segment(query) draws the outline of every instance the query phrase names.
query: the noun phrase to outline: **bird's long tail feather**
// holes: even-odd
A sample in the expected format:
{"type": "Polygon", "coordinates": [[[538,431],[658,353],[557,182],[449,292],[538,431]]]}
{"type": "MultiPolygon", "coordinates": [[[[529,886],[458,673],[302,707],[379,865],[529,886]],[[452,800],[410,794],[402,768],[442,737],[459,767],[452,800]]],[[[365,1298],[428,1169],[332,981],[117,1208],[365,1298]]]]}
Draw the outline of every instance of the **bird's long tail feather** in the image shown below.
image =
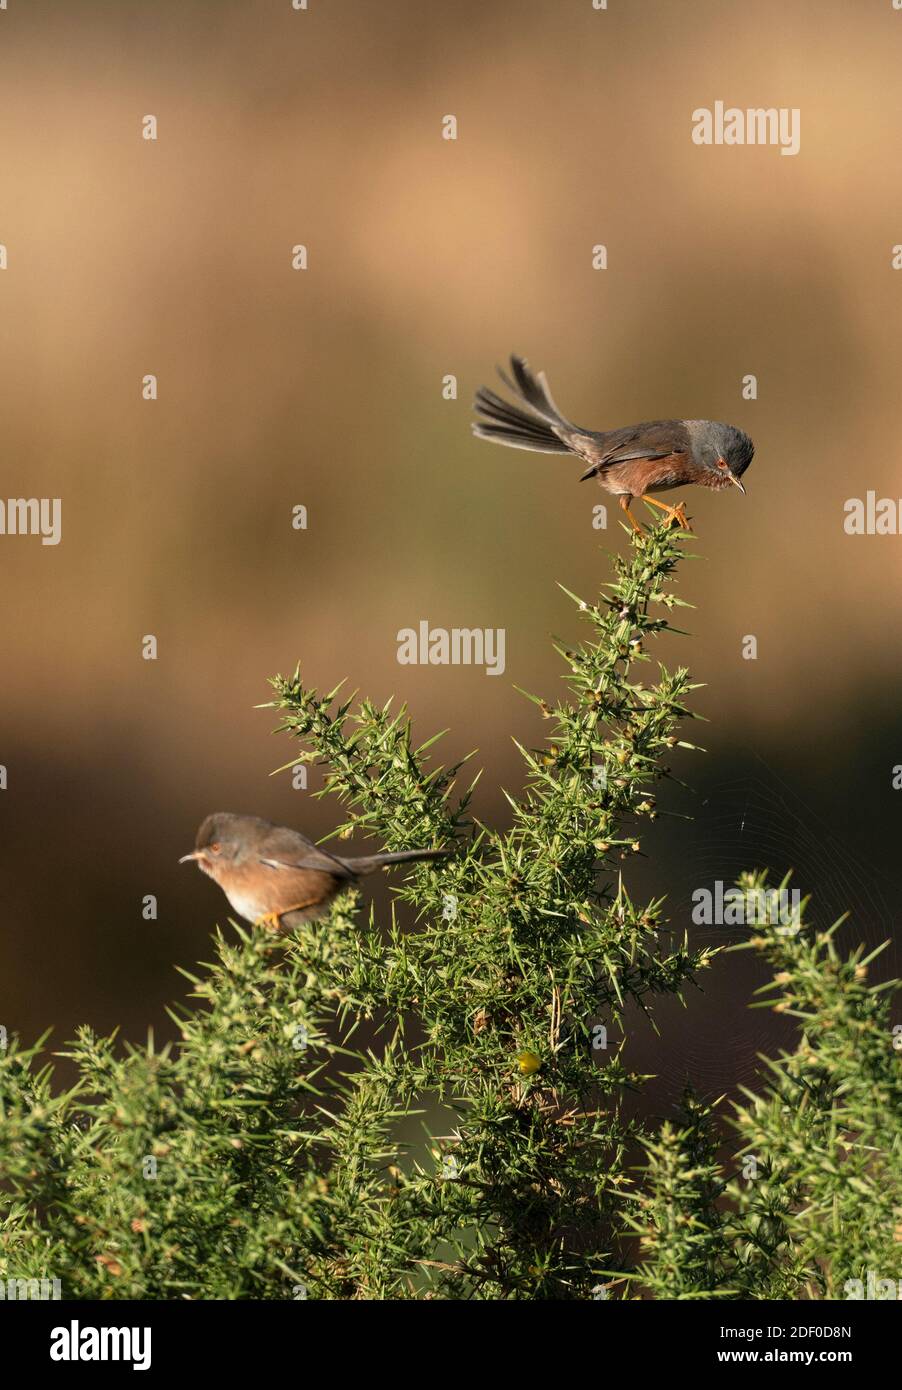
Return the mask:
{"type": "Polygon", "coordinates": [[[366,875],[378,869],[389,865],[409,862],[437,860],[448,857],[453,851],[441,849],[439,850],[414,850],[398,852],[385,852],[363,857],[348,859],[343,861],[355,875],[366,875]]]}
{"type": "Polygon", "coordinates": [[[512,381],[499,368],[499,374],[506,385],[526,408],[507,401],[486,387],[480,388],[475,395],[474,409],[482,418],[473,423],[473,432],[479,437],[515,447],[542,452],[570,452],[570,447],[558,431],[567,432],[575,428],[560,413],[551,396],[543,373],[533,374],[524,359],[511,356],[512,381]]]}

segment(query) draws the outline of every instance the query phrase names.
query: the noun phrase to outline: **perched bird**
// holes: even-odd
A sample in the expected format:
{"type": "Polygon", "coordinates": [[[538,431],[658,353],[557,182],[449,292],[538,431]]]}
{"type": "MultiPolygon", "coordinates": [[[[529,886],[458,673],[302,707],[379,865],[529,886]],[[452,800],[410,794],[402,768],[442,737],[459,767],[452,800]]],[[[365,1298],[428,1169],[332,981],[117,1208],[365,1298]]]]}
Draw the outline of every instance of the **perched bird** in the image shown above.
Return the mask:
{"type": "Polygon", "coordinates": [[[524,359],[511,356],[512,381],[498,368],[502,381],[518,399],[514,405],[484,386],[476,392],[475,409],[481,418],[472,424],[475,435],[512,447],[548,453],[572,453],[589,465],[580,480],[597,476],[602,487],[615,496],[635,531],[642,530],[628,508],[636,496],[667,513],[669,520],[687,529],[684,505],[668,506],[649,494],[695,483],[716,489],[733,485],[746,492],[740,479],[752,460],[755,446],[747,435],[731,425],[704,420],[657,420],[606,431],[585,430],[568,421],[554,404],[543,372],[533,375],[524,359]]]}
{"type": "Polygon", "coordinates": [[[194,851],[180,858],[179,863],[193,861],[221,887],[233,909],[248,921],[265,924],[276,930],[321,918],[336,895],[369,873],[392,864],[442,859],[451,853],[447,850],[413,850],[343,859],[316,845],[299,832],[256,817],[224,812],[210,814],[199,827],[194,851]]]}

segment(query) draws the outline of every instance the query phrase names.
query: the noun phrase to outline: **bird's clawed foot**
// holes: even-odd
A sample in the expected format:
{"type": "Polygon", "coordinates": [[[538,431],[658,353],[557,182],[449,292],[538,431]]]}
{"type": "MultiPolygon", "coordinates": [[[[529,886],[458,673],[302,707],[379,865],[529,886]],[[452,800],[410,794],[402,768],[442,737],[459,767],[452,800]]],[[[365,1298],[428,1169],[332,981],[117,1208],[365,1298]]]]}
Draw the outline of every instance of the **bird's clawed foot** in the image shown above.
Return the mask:
{"type": "Polygon", "coordinates": [[[664,512],[670,525],[676,524],[680,529],[691,532],[692,528],[685,515],[685,504],[681,503],[677,507],[662,503],[649,495],[643,493],[642,500],[664,512]]]}
{"type": "Polygon", "coordinates": [[[266,927],[270,931],[277,932],[281,932],[281,914],[274,912],[270,912],[259,917],[254,925],[266,927]]]}

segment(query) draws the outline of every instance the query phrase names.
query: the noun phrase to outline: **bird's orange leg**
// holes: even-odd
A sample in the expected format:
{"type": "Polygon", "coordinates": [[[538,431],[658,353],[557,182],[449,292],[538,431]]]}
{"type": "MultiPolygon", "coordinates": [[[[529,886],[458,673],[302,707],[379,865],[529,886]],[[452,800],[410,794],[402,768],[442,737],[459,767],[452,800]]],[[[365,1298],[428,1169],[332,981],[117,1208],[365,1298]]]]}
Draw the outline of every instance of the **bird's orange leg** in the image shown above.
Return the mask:
{"type": "Polygon", "coordinates": [[[626,517],[635,531],[640,535],[644,534],[641,526],[633,516],[629,509],[632,498],[631,494],[619,494],[618,499],[619,505],[624,512],[626,517]]]}
{"type": "Polygon", "coordinates": [[[691,527],[686,518],[683,504],[673,507],[662,503],[648,494],[643,494],[641,499],[665,512],[671,522],[676,522],[681,529],[691,531],[691,527]]]}
{"type": "Polygon", "coordinates": [[[278,932],[282,930],[281,918],[289,913],[303,910],[309,907],[318,905],[322,900],[321,898],[313,898],[263,915],[257,919],[255,925],[260,926],[267,926],[270,930],[278,932]]]}

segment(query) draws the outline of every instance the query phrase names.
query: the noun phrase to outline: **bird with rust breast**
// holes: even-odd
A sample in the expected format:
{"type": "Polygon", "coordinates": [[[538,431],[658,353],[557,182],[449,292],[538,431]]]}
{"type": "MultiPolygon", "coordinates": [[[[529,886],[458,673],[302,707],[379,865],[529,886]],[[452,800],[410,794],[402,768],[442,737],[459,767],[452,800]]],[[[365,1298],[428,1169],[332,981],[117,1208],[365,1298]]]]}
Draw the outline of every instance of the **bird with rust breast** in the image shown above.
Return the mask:
{"type": "Polygon", "coordinates": [[[561,414],[552,398],[543,372],[533,374],[523,358],[511,356],[512,381],[499,367],[499,376],[518,400],[513,404],[484,386],[475,395],[475,409],[480,417],[472,426],[476,436],[515,448],[552,453],[573,453],[588,465],[580,480],[597,477],[601,486],[614,495],[633,528],[641,534],[642,529],[629,510],[632,500],[638,497],[666,513],[669,521],[689,530],[683,503],[674,507],[657,500],[652,494],[696,483],[716,490],[734,486],[746,492],[741,480],[754,455],[754,444],[744,432],[730,424],[696,419],[648,421],[603,432],[578,427],[561,414]]]}
{"type": "Polygon", "coordinates": [[[321,918],[339,892],[356,885],[363,876],[390,865],[445,859],[452,851],[439,849],[416,849],[351,858],[337,857],[291,828],[279,826],[258,817],[222,812],[208,815],[198,830],[194,851],[180,858],[179,863],[192,861],[221,887],[234,911],[250,922],[264,924],[277,931],[321,918]]]}

